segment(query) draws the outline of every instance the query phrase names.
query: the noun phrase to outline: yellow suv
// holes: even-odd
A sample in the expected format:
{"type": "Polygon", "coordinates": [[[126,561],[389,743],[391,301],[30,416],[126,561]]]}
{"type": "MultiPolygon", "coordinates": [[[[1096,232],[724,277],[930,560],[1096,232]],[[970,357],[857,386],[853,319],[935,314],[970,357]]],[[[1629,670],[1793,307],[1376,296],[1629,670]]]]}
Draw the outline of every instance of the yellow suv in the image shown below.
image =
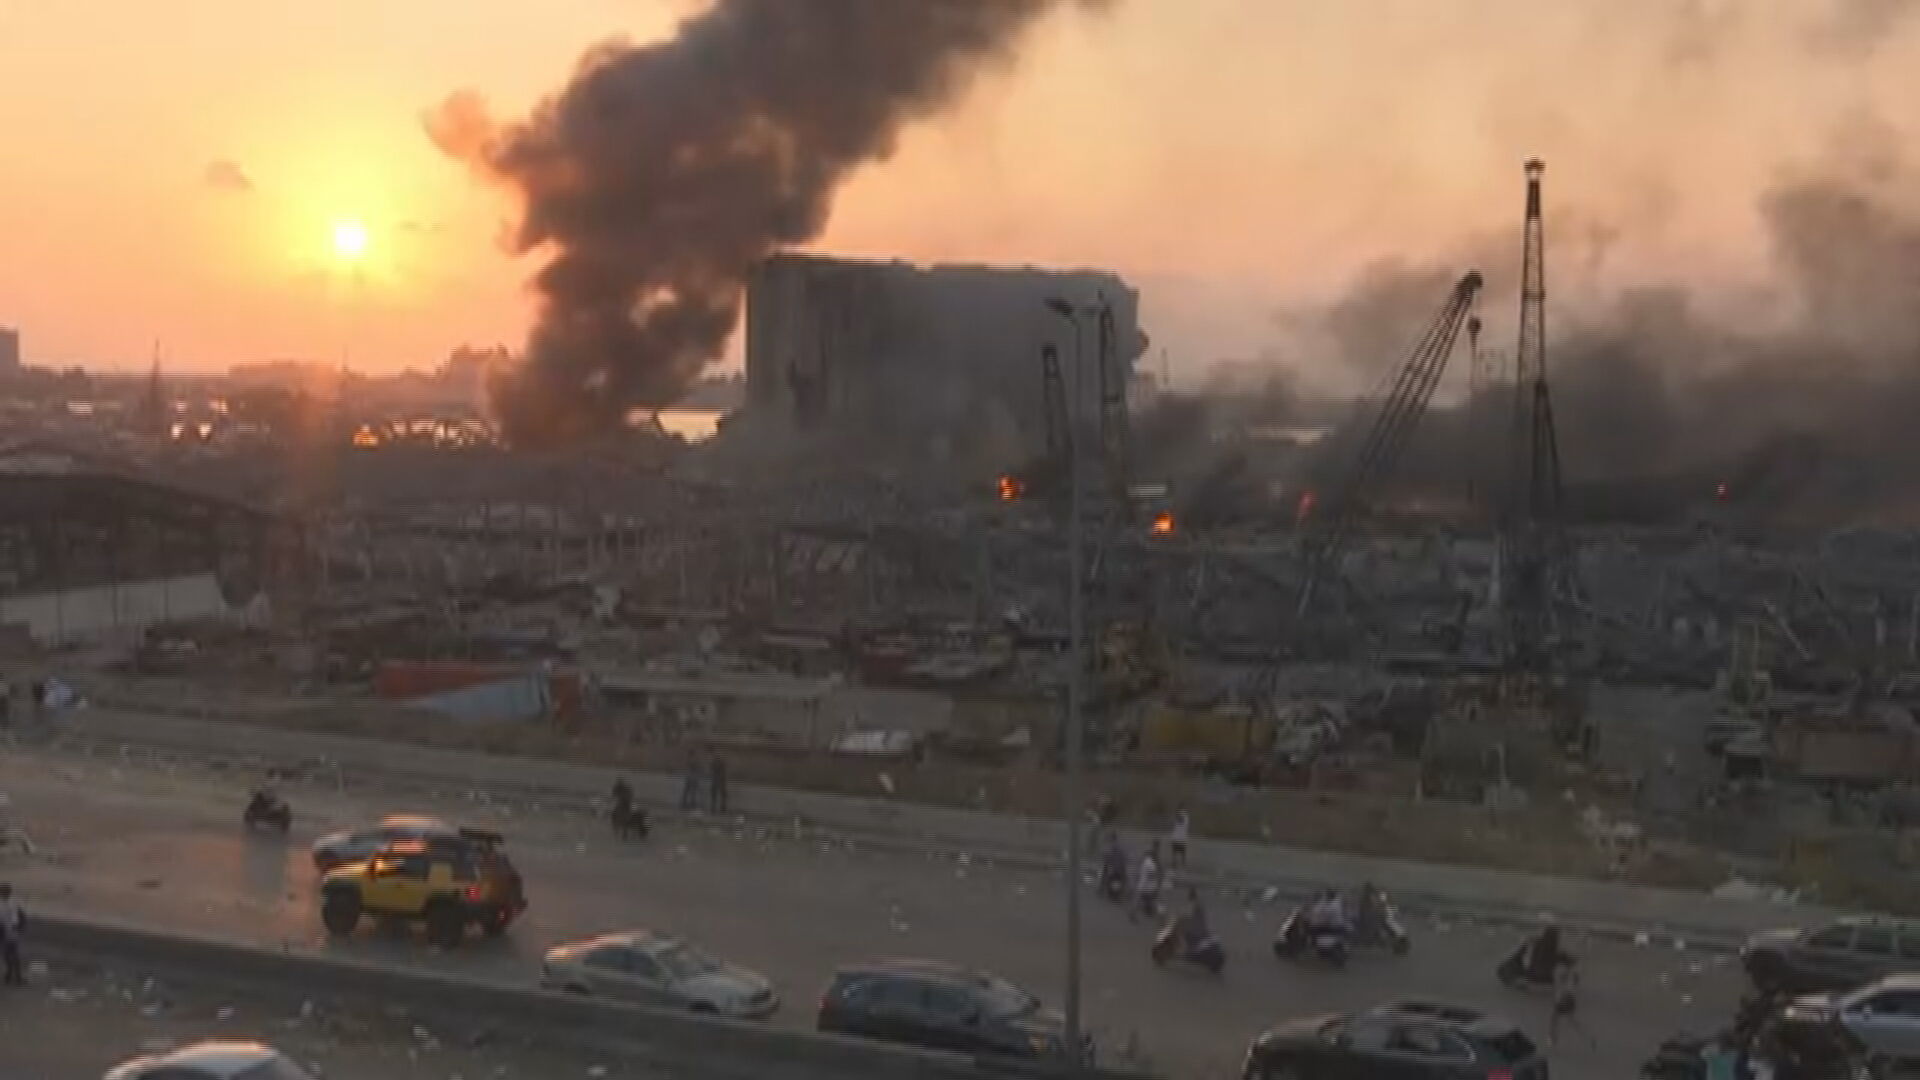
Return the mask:
{"type": "Polygon", "coordinates": [[[324,875],[321,886],[323,924],[332,935],[352,934],[364,915],[382,921],[422,921],[432,943],[449,949],[459,944],[472,924],[491,937],[503,933],[527,906],[519,873],[499,848],[502,838],[497,834],[464,828],[454,837],[394,841],[381,848],[368,860],[340,866],[324,875]]]}

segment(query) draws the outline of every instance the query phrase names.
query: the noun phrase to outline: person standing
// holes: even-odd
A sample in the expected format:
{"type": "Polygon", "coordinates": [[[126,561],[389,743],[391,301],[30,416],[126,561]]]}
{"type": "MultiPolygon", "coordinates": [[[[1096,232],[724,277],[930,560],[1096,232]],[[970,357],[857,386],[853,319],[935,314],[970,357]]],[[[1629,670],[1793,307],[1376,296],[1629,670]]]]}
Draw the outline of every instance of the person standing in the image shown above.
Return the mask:
{"type": "Polygon", "coordinates": [[[1162,885],[1162,876],[1159,840],[1154,840],[1143,855],[1137,871],[1135,894],[1135,908],[1129,915],[1129,920],[1134,921],[1136,915],[1145,915],[1150,922],[1159,919],[1159,895],[1162,885]]]}
{"type": "Polygon", "coordinates": [[[11,883],[0,883],[0,962],[4,967],[4,974],[0,976],[5,985],[16,987],[26,985],[21,955],[22,939],[26,926],[25,910],[13,896],[11,883]]]}
{"type": "Polygon", "coordinates": [[[634,831],[634,791],[624,777],[617,777],[611,788],[612,807],[610,813],[610,822],[615,833],[624,838],[634,831]]]}
{"type": "Polygon", "coordinates": [[[1178,870],[1187,867],[1190,835],[1190,815],[1185,807],[1176,808],[1169,836],[1170,868],[1178,870]]]}
{"type": "Polygon", "coordinates": [[[691,813],[699,810],[702,778],[702,765],[698,748],[694,747],[688,749],[682,789],[680,799],[680,809],[684,812],[691,813]]]}
{"type": "Polygon", "coordinates": [[[729,798],[727,765],[725,759],[718,751],[711,753],[708,772],[708,800],[710,813],[723,814],[728,812],[729,798]]]}

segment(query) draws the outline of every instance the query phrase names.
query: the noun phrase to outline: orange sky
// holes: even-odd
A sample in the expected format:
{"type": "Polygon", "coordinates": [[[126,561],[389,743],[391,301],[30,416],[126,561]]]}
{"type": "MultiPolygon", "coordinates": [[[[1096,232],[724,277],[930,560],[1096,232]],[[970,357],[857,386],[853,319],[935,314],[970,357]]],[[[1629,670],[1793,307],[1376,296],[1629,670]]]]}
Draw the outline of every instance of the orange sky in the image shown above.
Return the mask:
{"type": "MultiPolygon", "coordinates": [[[[912,132],[893,161],[869,169],[844,190],[823,249],[917,259],[1115,266],[1146,288],[1149,328],[1182,370],[1263,348],[1276,308],[1330,295],[1361,264],[1384,257],[1447,261],[1468,239],[1513,231],[1519,208],[1519,161],[1534,152],[1547,157],[1550,222],[1603,223],[1620,234],[1599,274],[1612,283],[1680,276],[1742,286],[1761,274],[1754,197],[1785,170],[1829,167],[1840,156],[1895,152],[1920,126],[1920,15],[1876,26],[1868,17],[1907,6],[1895,0],[1217,0],[1125,0],[1111,16],[1058,15],[1027,41],[1018,70],[984,81],[955,115],[912,132]]],[[[179,368],[215,369],[250,358],[347,356],[356,367],[430,366],[461,341],[518,343],[528,311],[521,285],[534,263],[507,258],[496,243],[512,208],[427,143],[419,115],[455,88],[474,87],[510,116],[561,82],[583,48],[616,32],[644,39],[667,33],[691,0],[333,0],[327,4],[0,0],[0,129],[8,138],[0,182],[0,324],[19,324],[30,362],[142,366],[156,339],[179,368]],[[363,268],[350,274],[331,256],[330,228],[341,217],[365,221],[372,243],[363,268]]]]}

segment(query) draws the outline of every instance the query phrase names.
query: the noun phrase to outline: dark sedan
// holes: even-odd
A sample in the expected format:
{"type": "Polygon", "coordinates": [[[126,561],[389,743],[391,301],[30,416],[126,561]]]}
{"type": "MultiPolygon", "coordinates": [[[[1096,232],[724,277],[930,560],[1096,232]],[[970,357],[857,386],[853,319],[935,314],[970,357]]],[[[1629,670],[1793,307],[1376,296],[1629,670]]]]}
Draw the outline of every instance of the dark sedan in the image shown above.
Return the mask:
{"type": "MultiPolygon", "coordinates": [[[[1065,1020],[1058,1013],[1043,1008],[1036,996],[996,976],[955,965],[926,961],[884,961],[838,970],[821,1000],[817,1026],[820,1031],[867,1037],[931,1049],[1027,1058],[1066,1058],[1065,1020]]],[[[1083,1043],[1083,1059],[1092,1059],[1091,1041],[1083,1043]]]]}
{"type": "Polygon", "coordinates": [[[1514,1024],[1469,1008],[1424,1002],[1397,1002],[1353,1014],[1323,1016],[1286,1022],[1257,1037],[1247,1052],[1242,1080],[1367,1080],[1390,1077],[1396,1080],[1548,1080],[1548,1065],[1530,1038],[1514,1024]]]}

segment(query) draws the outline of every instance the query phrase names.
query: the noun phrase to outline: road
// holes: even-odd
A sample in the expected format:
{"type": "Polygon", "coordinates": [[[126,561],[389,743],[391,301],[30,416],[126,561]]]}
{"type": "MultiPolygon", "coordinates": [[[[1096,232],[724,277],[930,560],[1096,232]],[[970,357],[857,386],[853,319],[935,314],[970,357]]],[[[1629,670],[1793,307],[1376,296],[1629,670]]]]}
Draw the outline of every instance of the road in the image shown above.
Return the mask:
{"type": "Polygon", "coordinates": [[[269,1042],[319,1077],[359,1080],[553,1080],[594,1077],[598,1080],[657,1080],[657,1075],[620,1062],[616,1056],[532,1043],[499,1032],[476,1046],[460,1032],[436,1032],[368,1005],[320,1011],[299,1000],[265,1001],[256,993],[240,999],[210,987],[150,984],[135,974],[57,969],[36,971],[32,988],[0,992],[0,1075],[9,1080],[94,1080],[122,1060],[213,1039],[269,1042]]]}
{"type": "MultiPolygon", "coordinates": [[[[1046,872],[991,864],[985,859],[910,854],[809,835],[778,835],[737,821],[663,830],[646,844],[617,845],[585,815],[453,792],[352,790],[297,784],[286,789],[299,817],[292,842],[245,835],[236,819],[249,778],[210,768],[16,750],[0,759],[0,785],[43,850],[35,857],[6,856],[5,869],[29,903],[183,930],[322,949],[515,981],[532,979],[545,946],[608,928],[649,927],[682,933],[773,978],[786,1003],[776,1023],[808,1026],[818,992],[836,963],[878,956],[925,956],[963,961],[999,972],[1057,1002],[1061,996],[1060,879],[1046,872]],[[305,841],[321,832],[399,810],[430,812],[501,829],[528,882],[532,910],[506,937],[440,955],[416,942],[369,934],[329,943],[319,928],[305,841]]],[[[1413,955],[1399,960],[1368,955],[1341,973],[1279,963],[1266,950],[1282,911],[1253,897],[1221,895],[1209,898],[1212,918],[1232,956],[1225,980],[1150,964],[1146,931],[1110,905],[1091,900],[1086,930],[1086,1009],[1104,1056],[1197,1077],[1232,1075],[1251,1036],[1280,1018],[1360,1007],[1395,998],[1421,997],[1475,1004],[1511,1015],[1542,1037],[1546,1003],[1499,989],[1490,968],[1515,937],[1513,930],[1466,923],[1417,923],[1413,955]]],[[[1576,942],[1586,966],[1584,1013],[1598,1046],[1572,1041],[1554,1053],[1556,1076],[1574,1080],[1631,1075],[1660,1037],[1677,1029],[1710,1030],[1730,1014],[1740,981],[1728,961],[1657,939],[1644,944],[1576,942]]]]}

